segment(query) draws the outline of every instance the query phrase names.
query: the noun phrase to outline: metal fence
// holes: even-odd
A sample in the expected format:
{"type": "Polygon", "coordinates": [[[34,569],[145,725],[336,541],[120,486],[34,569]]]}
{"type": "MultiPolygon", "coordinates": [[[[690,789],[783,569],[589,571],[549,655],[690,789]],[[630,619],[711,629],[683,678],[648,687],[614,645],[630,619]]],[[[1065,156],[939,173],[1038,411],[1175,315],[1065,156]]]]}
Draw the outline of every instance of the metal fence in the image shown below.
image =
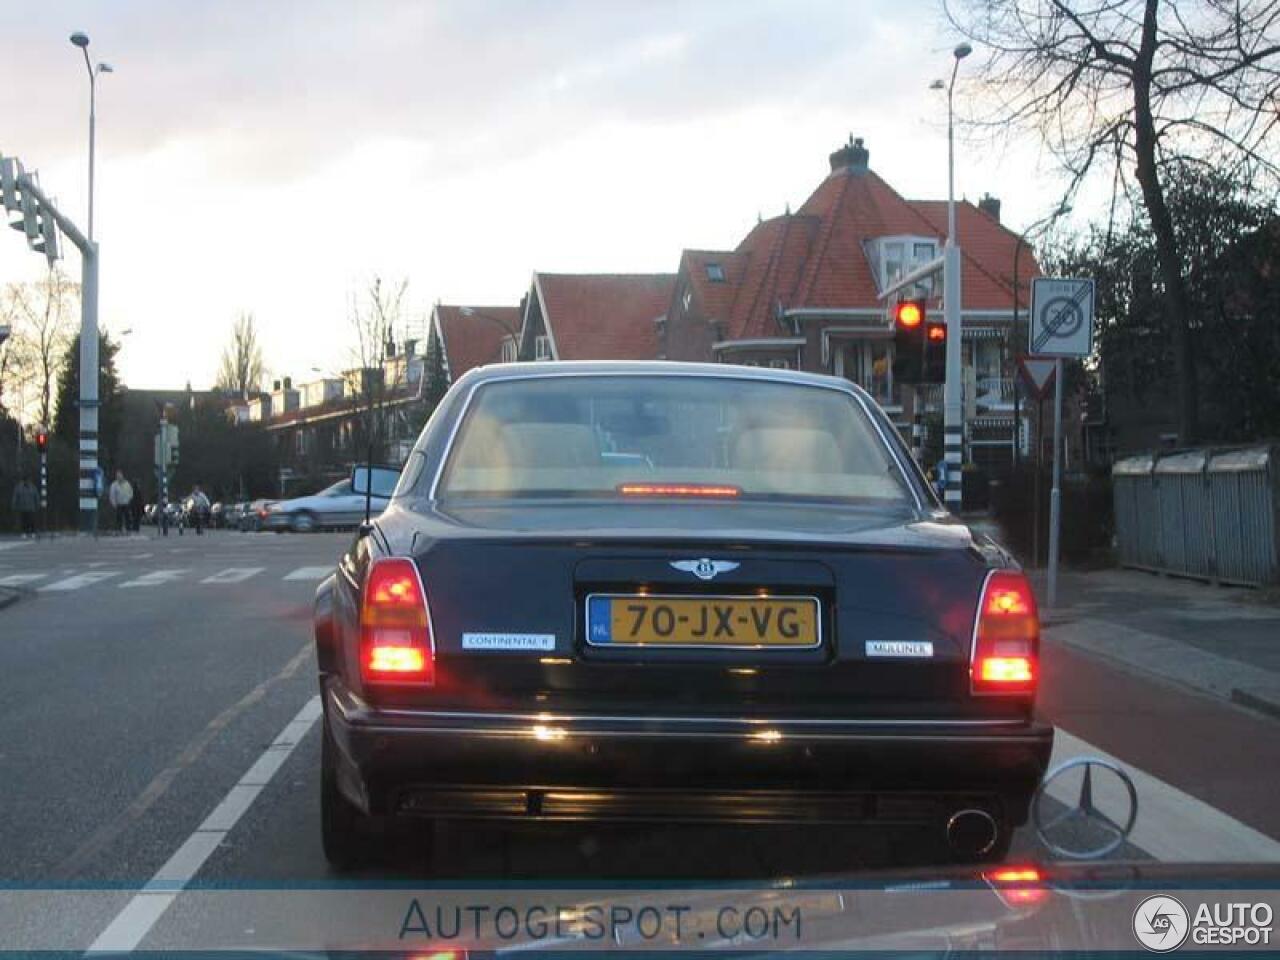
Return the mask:
{"type": "Polygon", "coordinates": [[[1121,565],[1232,583],[1255,585],[1280,583],[1277,547],[1280,536],[1280,490],[1276,448],[1267,446],[1244,449],[1204,449],[1132,456],[1115,462],[1112,473],[1117,546],[1121,565]]]}

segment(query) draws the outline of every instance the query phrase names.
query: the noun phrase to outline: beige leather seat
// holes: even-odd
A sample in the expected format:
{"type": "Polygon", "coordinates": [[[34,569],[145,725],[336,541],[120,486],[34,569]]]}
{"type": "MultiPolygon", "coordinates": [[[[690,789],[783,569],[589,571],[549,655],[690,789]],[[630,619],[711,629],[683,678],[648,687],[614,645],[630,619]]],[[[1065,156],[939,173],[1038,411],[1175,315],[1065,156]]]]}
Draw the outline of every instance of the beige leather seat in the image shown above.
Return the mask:
{"type": "Polygon", "coordinates": [[[519,423],[502,426],[499,442],[506,455],[505,460],[510,467],[518,469],[567,468],[599,465],[600,460],[599,447],[594,433],[588,425],[574,423],[519,423]]]}
{"type": "Polygon", "coordinates": [[[731,467],[745,471],[824,473],[842,473],[843,469],[834,437],[826,431],[813,429],[774,427],[753,427],[742,430],[733,441],[730,452],[731,467]]]}

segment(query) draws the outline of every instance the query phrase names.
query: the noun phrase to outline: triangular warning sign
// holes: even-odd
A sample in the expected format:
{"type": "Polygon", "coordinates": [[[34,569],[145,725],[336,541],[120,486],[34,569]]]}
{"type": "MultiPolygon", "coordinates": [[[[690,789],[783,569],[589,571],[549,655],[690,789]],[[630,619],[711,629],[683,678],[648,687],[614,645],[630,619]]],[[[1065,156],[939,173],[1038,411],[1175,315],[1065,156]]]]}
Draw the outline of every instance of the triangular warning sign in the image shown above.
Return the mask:
{"type": "Polygon", "coordinates": [[[1056,364],[1054,359],[1024,356],[1018,359],[1018,365],[1022,375],[1032,390],[1038,397],[1044,395],[1053,382],[1056,364]]]}

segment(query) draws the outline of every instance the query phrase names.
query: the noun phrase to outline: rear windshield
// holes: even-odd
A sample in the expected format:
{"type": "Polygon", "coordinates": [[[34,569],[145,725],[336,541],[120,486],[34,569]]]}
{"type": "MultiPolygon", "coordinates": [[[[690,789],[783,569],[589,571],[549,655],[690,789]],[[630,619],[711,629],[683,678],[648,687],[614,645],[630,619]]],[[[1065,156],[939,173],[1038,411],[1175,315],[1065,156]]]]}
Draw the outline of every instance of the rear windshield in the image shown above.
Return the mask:
{"type": "Polygon", "coordinates": [[[819,387],[728,378],[681,376],[585,376],[496,382],[479,387],[454,442],[439,492],[441,498],[602,498],[675,495],[912,505],[912,498],[899,469],[862,407],[846,392],[819,387]]]}

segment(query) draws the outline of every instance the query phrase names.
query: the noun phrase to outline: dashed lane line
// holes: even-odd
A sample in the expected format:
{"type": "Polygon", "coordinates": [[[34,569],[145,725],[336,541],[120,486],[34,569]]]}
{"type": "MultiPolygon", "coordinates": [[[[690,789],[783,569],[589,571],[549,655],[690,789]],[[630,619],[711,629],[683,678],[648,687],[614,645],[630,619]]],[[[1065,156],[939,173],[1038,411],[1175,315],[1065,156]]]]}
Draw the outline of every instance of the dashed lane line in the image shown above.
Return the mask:
{"type": "Polygon", "coordinates": [[[321,701],[318,694],[308,701],[218,805],[103,931],[89,948],[88,955],[134,951],[177,897],[244,814],[321,715],[321,701]]]}

